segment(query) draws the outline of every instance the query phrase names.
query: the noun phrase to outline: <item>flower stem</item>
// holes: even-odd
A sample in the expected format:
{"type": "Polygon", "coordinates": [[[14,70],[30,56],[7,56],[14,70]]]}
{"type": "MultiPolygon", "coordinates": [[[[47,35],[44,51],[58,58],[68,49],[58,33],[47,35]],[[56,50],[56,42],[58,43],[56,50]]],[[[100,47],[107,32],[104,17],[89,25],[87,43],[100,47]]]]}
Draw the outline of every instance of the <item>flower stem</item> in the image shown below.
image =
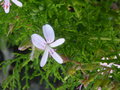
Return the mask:
{"type": "Polygon", "coordinates": [[[98,38],[100,37],[93,37],[89,39],[96,40],[105,40],[109,41],[112,40],[120,42],[120,39],[115,39],[102,37],[98,38]]]}

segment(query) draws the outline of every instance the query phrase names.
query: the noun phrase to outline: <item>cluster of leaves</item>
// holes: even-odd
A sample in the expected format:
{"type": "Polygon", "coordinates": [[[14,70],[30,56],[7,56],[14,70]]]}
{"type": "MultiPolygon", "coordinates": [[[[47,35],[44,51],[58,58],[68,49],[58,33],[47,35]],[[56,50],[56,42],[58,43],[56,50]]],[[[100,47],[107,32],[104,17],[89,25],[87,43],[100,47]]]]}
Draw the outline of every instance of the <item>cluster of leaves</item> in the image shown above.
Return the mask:
{"type": "Polygon", "coordinates": [[[5,61],[0,64],[2,68],[14,64],[12,74],[8,76],[6,80],[4,80],[1,87],[5,90],[8,88],[11,90],[18,88],[19,90],[23,89],[28,89],[30,86],[30,81],[34,79],[35,77],[39,77],[39,83],[47,82],[46,86],[54,90],[55,89],[61,90],[72,89],[70,90],[78,89],[81,84],[84,88],[84,90],[88,90],[92,88],[92,90],[97,89],[100,87],[104,90],[118,90],[120,86],[120,69],[114,66],[110,67],[104,67],[99,65],[100,62],[103,62],[120,64],[120,56],[118,55],[120,52],[120,7],[118,7],[120,3],[119,0],[74,0],[76,1],[70,0],[29,0],[25,1],[21,0],[23,4],[22,9],[14,5],[11,6],[11,10],[9,14],[5,14],[2,8],[0,8],[0,14],[1,18],[0,23],[0,38],[5,38],[7,41],[7,47],[16,47],[23,46],[28,50],[28,53],[23,53],[27,51],[21,51],[14,52],[14,59],[5,61]],[[40,57],[43,52],[36,50],[34,60],[30,60],[30,52],[31,48],[27,48],[32,45],[28,45],[27,41],[30,42],[30,36],[35,33],[42,35],[42,31],[41,26],[47,23],[50,24],[55,29],[56,38],[63,37],[67,40],[62,46],[57,48],[57,52],[60,53],[65,63],[60,65],[50,58],[49,59],[46,65],[42,68],[39,67],[40,57]],[[104,57],[111,57],[111,59],[102,61],[101,58],[104,57]],[[115,61],[113,58],[116,54],[117,58],[115,61]],[[113,73],[109,72],[113,69],[113,73]],[[98,69],[100,70],[98,73],[98,69]]]}

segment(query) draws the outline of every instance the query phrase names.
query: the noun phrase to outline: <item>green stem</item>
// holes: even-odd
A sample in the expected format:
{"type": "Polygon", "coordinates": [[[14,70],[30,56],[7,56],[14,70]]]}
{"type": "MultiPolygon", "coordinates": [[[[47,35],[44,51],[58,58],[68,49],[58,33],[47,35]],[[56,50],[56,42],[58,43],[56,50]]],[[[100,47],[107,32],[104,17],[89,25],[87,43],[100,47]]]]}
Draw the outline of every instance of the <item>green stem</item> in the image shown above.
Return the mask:
{"type": "MultiPolygon", "coordinates": [[[[108,41],[112,40],[112,38],[108,38],[100,37],[101,38],[96,37],[93,37],[89,39],[96,40],[108,40],[108,41]]],[[[120,39],[113,39],[113,41],[117,41],[120,42],[120,39]]]]}

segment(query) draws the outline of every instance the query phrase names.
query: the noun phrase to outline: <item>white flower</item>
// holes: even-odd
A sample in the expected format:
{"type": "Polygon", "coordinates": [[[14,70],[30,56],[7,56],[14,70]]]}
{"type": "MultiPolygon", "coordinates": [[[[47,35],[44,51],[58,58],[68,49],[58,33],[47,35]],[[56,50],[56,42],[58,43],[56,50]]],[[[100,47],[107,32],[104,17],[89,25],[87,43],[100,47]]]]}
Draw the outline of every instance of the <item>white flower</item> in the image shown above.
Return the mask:
{"type": "Polygon", "coordinates": [[[65,41],[65,39],[63,38],[57,39],[59,40],[54,41],[55,37],[54,31],[52,27],[48,24],[47,24],[42,27],[44,36],[45,37],[45,41],[40,35],[36,34],[34,34],[31,36],[31,40],[34,46],[38,48],[39,49],[44,50],[44,53],[41,59],[40,66],[42,67],[46,64],[48,56],[49,53],[58,63],[62,64],[63,62],[62,58],[56,53],[54,49],[51,48],[56,47],[64,43],[65,41]]]}
{"type": "Polygon", "coordinates": [[[98,90],[102,90],[102,88],[100,87],[98,87],[98,90]]]}
{"type": "MultiPolygon", "coordinates": [[[[3,6],[5,13],[9,13],[11,4],[10,1],[10,0],[5,0],[4,1],[3,6]]],[[[11,0],[11,1],[15,4],[20,7],[22,7],[22,3],[20,1],[16,0],[11,0]]]]}
{"type": "Polygon", "coordinates": [[[118,67],[116,68],[120,68],[120,65],[112,63],[108,63],[110,64],[100,62],[100,65],[108,67],[112,67],[112,65],[118,67]]]}
{"type": "Polygon", "coordinates": [[[113,63],[108,63],[110,64],[100,62],[100,65],[108,67],[112,67],[113,63]]]}

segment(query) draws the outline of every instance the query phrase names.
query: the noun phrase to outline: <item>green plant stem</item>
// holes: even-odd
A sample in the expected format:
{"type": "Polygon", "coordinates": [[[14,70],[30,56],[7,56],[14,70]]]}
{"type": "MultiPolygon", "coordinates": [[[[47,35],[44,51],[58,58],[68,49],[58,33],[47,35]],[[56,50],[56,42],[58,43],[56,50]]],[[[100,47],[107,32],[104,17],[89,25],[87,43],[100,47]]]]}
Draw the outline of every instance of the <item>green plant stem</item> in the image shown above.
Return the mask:
{"type": "Polygon", "coordinates": [[[115,41],[120,42],[120,39],[115,39],[102,37],[98,38],[100,37],[93,37],[89,39],[96,40],[104,40],[108,41],[112,40],[115,41]]]}

